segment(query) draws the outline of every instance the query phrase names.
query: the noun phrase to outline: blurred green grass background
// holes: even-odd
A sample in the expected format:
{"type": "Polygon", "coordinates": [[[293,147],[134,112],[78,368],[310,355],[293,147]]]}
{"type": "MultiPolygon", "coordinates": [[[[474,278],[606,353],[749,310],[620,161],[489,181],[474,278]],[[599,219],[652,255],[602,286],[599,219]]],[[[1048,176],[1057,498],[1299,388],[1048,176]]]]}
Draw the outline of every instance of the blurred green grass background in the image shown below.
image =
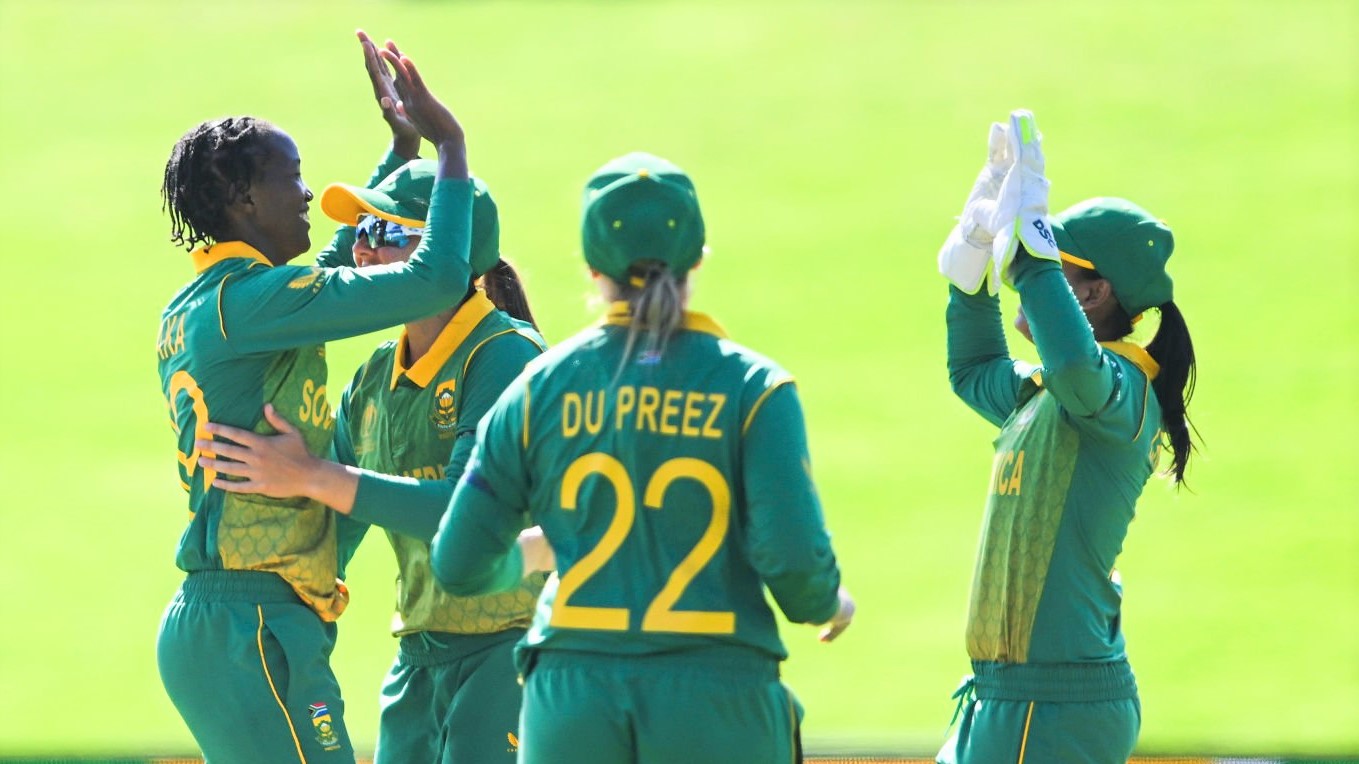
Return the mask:
{"type": "MultiPolygon", "coordinates": [[[[696,2],[405,2],[0,0],[0,254],[0,343],[0,753],[144,753],[193,751],[193,742],[161,690],[153,656],[157,620],[180,579],[172,555],[186,515],[152,349],[161,306],[193,274],[187,256],[170,246],[157,192],[169,148],[186,129],[206,118],[246,112],[273,120],[298,139],[310,185],[366,179],[388,136],[370,97],[353,28],[397,39],[467,126],[473,169],[489,181],[503,213],[503,249],[521,268],[548,339],[561,340],[594,318],[577,242],[578,189],[597,164],[637,148],[671,157],[697,180],[713,252],[700,273],[693,307],[713,313],[735,338],[776,358],[800,378],[822,499],[860,616],[842,641],[824,647],[803,627],[786,627],[787,678],[806,706],[810,747],[930,753],[942,742],[965,659],[961,630],[994,433],[950,395],[944,368],[943,285],[933,259],[983,159],[986,126],[1017,106],[1034,109],[1044,132],[1054,208],[1103,193],[1131,197],[1172,224],[1178,246],[1172,272],[1199,351],[1200,386],[1191,412],[1205,440],[1190,473],[1191,492],[1149,484],[1122,556],[1126,632],[1145,707],[1139,752],[1359,753],[1359,482],[1351,441],[1359,421],[1356,284],[1359,171],[1356,164],[1356,7],[1350,2],[1170,1],[696,2]]],[[[379,681],[390,660],[391,554],[376,540],[359,553],[335,662],[357,747],[372,750],[379,681]]],[[[376,342],[374,336],[331,345],[331,382],[338,388],[376,342]]],[[[314,241],[330,232],[314,207],[314,241]]]]}

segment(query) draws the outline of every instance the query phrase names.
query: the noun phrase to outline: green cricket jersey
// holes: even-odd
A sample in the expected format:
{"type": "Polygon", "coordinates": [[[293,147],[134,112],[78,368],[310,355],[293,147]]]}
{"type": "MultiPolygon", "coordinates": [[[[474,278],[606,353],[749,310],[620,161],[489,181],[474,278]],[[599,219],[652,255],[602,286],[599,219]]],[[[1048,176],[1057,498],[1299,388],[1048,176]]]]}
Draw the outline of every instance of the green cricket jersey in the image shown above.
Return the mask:
{"type": "MultiPolygon", "coordinates": [[[[358,371],[340,399],[336,420],[335,454],[339,461],[371,471],[363,474],[350,518],[384,527],[398,560],[397,599],[392,631],[398,637],[424,630],[474,635],[527,627],[544,577],[527,578],[514,591],[479,597],[456,597],[437,588],[429,565],[430,543],[472,449],[477,423],[505,388],[547,345],[533,327],[498,310],[480,290],[462,304],[425,355],[407,367],[408,341],[404,332],[398,341],[384,343],[358,371]]],[[[342,543],[341,558],[346,559],[353,551],[342,543]]]]}
{"type": "MultiPolygon", "coordinates": [[[[228,493],[210,486],[218,475],[200,467],[194,439],[208,437],[202,428],[210,421],[270,433],[261,411],[268,402],[299,429],[313,453],[326,453],[334,429],[327,392],[324,341],[366,333],[440,311],[465,290],[470,274],[468,259],[472,184],[464,180],[440,180],[432,196],[430,229],[408,263],[365,269],[273,265],[244,242],[221,242],[192,253],[198,276],[176,294],[162,314],[158,343],[159,372],[178,446],[179,481],[189,495],[190,518],[180,543],[175,563],[185,571],[234,569],[268,571],[280,574],[323,619],[334,620],[346,606],[347,594],[338,582],[335,514],[316,502],[228,493]]],[[[353,232],[343,229],[332,246],[340,246],[353,232]]]]}
{"type": "Polygon", "coordinates": [[[1126,342],[1098,344],[1057,263],[1019,255],[1015,281],[1043,366],[1038,370],[1010,359],[1001,326],[998,298],[952,290],[947,313],[950,376],[956,394],[989,421],[1000,426],[972,589],[967,629],[968,654],[975,661],[1022,663],[1108,662],[1126,657],[1120,623],[1121,587],[1112,573],[1138,498],[1156,464],[1160,443],[1160,406],[1149,384],[1159,368],[1142,347],[1126,342]]]}
{"type": "Polygon", "coordinates": [[[442,585],[464,594],[512,585],[522,563],[514,541],[526,508],[555,551],[559,575],[549,579],[522,648],[641,654],[706,647],[745,646],[779,659],[787,656],[762,588],[766,585],[789,620],[824,623],[835,614],[840,576],[812,480],[801,407],[791,377],[771,361],[725,338],[717,324],[703,314],[687,313],[661,359],[639,352],[620,370],[629,317],[626,303],[615,303],[601,325],[585,330],[532,363],[482,420],[474,453],[434,542],[433,568],[442,585]]]}

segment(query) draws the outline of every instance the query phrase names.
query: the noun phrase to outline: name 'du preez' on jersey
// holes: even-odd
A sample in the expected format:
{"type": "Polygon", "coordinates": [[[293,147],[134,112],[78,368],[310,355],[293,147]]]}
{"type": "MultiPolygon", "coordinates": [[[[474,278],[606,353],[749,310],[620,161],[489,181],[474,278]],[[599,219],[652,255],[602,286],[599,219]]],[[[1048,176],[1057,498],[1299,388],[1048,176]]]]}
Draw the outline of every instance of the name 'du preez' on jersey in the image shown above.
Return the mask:
{"type": "Polygon", "coordinates": [[[562,433],[564,438],[572,438],[584,432],[591,435],[597,434],[607,425],[618,431],[632,430],[668,436],[711,439],[720,439],[724,435],[718,420],[726,402],[726,394],[662,389],[648,386],[636,387],[628,385],[611,390],[604,389],[583,393],[567,392],[562,399],[562,433]]]}

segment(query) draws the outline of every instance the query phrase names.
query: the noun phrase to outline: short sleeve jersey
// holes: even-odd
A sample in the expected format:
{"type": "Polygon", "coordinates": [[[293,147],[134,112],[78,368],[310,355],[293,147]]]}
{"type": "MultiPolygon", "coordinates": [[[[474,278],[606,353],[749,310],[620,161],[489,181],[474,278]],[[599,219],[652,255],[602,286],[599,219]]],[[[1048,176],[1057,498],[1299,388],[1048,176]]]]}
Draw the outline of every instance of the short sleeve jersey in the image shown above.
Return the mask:
{"type": "Polygon", "coordinates": [[[223,242],[192,253],[198,276],[175,295],[162,314],[157,344],[158,368],[172,426],[177,437],[179,482],[188,494],[190,515],[175,561],[185,571],[224,569],[257,570],[278,573],[323,619],[334,620],[344,609],[348,596],[336,580],[335,520],[327,508],[315,502],[230,493],[211,487],[217,473],[200,467],[194,439],[209,439],[203,428],[209,421],[265,432],[271,431],[262,416],[263,405],[270,404],[299,429],[312,453],[326,453],[334,430],[328,399],[324,341],[372,331],[437,311],[447,304],[447,295],[465,286],[470,274],[467,258],[471,195],[470,182],[442,180],[436,184],[435,201],[443,234],[427,237],[408,263],[383,269],[328,268],[272,264],[244,242],[223,242]]]}
{"type": "Polygon", "coordinates": [[[618,303],[600,326],[584,331],[533,362],[484,419],[477,446],[454,501],[450,541],[459,530],[506,522],[516,508],[528,508],[555,551],[559,576],[549,579],[523,648],[638,654],[727,645],[749,646],[780,660],[787,656],[762,587],[766,584],[783,611],[795,622],[824,622],[835,613],[839,574],[812,481],[802,413],[790,375],[770,360],[726,338],[717,324],[703,314],[689,313],[660,356],[636,352],[621,366],[629,321],[626,304],[618,303]],[[461,516],[461,495],[472,490],[476,508],[493,507],[485,516],[461,516]]]}
{"type": "MultiPolygon", "coordinates": [[[[480,290],[462,304],[425,355],[408,367],[402,363],[408,342],[404,333],[398,341],[384,343],[358,371],[341,399],[337,420],[336,452],[341,461],[376,472],[424,480],[456,480],[461,474],[446,474],[464,466],[451,459],[457,442],[474,437],[479,416],[463,414],[469,371],[475,362],[481,369],[501,362],[522,369],[524,363],[540,354],[547,344],[532,326],[498,311],[480,290]]],[[[397,637],[424,630],[473,635],[527,626],[545,576],[538,575],[525,579],[514,592],[459,598],[436,587],[430,568],[430,539],[387,528],[387,536],[396,555],[399,570],[393,631],[397,637]]],[[[386,507],[386,512],[401,512],[403,507],[386,507]]]]}

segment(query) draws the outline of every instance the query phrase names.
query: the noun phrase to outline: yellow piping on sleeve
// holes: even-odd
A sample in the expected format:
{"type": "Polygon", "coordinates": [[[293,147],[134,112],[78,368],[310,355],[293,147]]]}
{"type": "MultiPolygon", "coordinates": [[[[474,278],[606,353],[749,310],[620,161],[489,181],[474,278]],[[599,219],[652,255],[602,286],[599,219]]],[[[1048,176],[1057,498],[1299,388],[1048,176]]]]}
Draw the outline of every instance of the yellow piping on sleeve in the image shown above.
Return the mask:
{"type": "Polygon", "coordinates": [[[529,445],[529,428],[530,406],[530,390],[527,381],[525,382],[524,403],[524,413],[522,437],[522,449],[526,452],[529,445]]]}
{"type": "Polygon", "coordinates": [[[782,386],[794,382],[793,378],[789,377],[778,382],[766,389],[756,401],[742,426],[742,435],[744,436],[753,422],[755,416],[767,398],[776,390],[782,386]]]}

